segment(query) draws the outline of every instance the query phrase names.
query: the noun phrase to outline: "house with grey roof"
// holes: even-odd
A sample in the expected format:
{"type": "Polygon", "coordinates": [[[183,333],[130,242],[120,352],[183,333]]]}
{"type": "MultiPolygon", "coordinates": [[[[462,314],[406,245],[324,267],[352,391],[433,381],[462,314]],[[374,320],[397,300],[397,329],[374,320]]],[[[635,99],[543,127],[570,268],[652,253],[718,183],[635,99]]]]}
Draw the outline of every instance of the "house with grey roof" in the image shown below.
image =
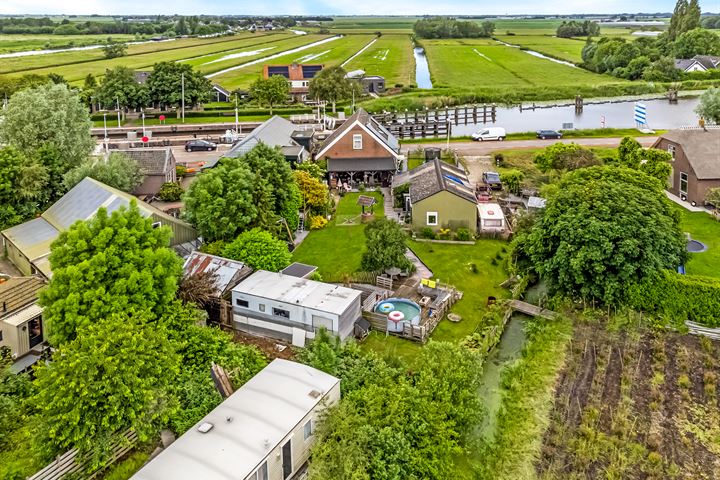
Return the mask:
{"type": "Polygon", "coordinates": [[[46,333],[43,325],[42,316],[43,308],[37,303],[39,296],[40,290],[46,286],[46,281],[40,277],[30,276],[26,277],[12,277],[0,283],[0,347],[5,347],[9,349],[14,362],[11,368],[16,373],[26,370],[40,358],[46,337],[46,333]]]}
{"type": "Polygon", "coordinates": [[[720,187],[720,127],[708,127],[707,129],[697,128],[672,130],[660,136],[652,147],[667,151],[672,155],[672,172],[668,189],[673,194],[694,205],[704,205],[707,189],[720,187]]]}
{"type": "MultiPolygon", "coordinates": [[[[297,126],[288,120],[278,116],[274,116],[261,124],[243,139],[232,147],[223,157],[235,158],[243,156],[260,143],[273,147],[278,147],[287,160],[292,163],[301,163],[307,159],[310,155],[307,149],[298,141],[294,137],[296,136],[297,126]]],[[[212,166],[209,163],[206,167],[212,166]]]]}
{"type": "Polygon", "coordinates": [[[675,67],[685,72],[702,72],[714,69],[718,69],[720,66],[720,57],[707,55],[697,55],[690,59],[675,59],[675,67]]]}
{"type": "Polygon", "coordinates": [[[312,447],[317,439],[316,427],[324,410],[340,401],[340,379],[307,365],[282,359],[275,359],[192,427],[139,470],[130,480],[229,480],[279,480],[303,478],[312,447]]]}
{"type": "Polygon", "coordinates": [[[430,227],[434,232],[443,229],[449,229],[454,231],[460,228],[467,228],[472,234],[477,232],[478,204],[474,189],[463,169],[453,166],[438,159],[434,159],[408,172],[407,178],[409,183],[409,199],[413,229],[419,230],[430,227]]]}
{"type": "Polygon", "coordinates": [[[91,219],[100,208],[104,208],[110,213],[120,208],[129,206],[131,201],[135,200],[142,215],[147,218],[152,218],[154,227],[167,226],[172,230],[171,246],[193,242],[198,238],[198,233],[188,224],[165,213],[125,192],[115,189],[87,176],[50,207],[39,217],[0,232],[0,239],[8,259],[25,275],[40,274],[47,278],[51,278],[52,274],[48,258],[50,254],[52,242],[64,231],[77,221],[91,219]]]}
{"type": "Polygon", "coordinates": [[[325,139],[315,157],[316,160],[326,160],[328,173],[332,184],[347,184],[351,187],[360,182],[371,185],[389,186],[392,181],[392,176],[401,169],[403,157],[400,153],[400,144],[396,137],[368,113],[364,109],[359,109],[325,139]]]}
{"type": "Polygon", "coordinates": [[[132,194],[144,199],[151,198],[159,193],[160,189],[164,183],[173,182],[177,182],[176,169],[176,160],[171,148],[166,147],[164,148],[143,148],[123,150],[119,152],[136,161],[144,177],[142,182],[133,190],[132,194]]]}

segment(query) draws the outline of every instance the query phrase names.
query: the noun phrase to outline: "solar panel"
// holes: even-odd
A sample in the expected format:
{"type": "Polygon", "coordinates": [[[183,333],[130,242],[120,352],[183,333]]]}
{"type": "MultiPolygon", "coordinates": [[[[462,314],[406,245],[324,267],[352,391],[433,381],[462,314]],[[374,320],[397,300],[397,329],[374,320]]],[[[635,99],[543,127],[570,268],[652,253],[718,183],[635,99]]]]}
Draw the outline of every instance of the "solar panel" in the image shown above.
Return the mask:
{"type": "Polygon", "coordinates": [[[320,65],[302,65],[303,78],[314,78],[315,75],[322,70],[322,66],[320,65]]]}
{"type": "Polygon", "coordinates": [[[268,77],[270,77],[276,75],[280,75],[289,78],[289,67],[287,66],[268,66],[268,77]]]}

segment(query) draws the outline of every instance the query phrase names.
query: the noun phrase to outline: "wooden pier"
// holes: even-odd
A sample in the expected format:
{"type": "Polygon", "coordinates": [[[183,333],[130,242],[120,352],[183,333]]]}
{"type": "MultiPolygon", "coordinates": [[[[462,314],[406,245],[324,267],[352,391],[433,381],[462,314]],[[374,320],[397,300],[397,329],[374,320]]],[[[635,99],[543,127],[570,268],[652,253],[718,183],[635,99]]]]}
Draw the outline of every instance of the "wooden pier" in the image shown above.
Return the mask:
{"type": "Polygon", "coordinates": [[[508,306],[514,311],[517,311],[524,314],[535,317],[540,317],[549,320],[555,319],[558,315],[556,312],[549,310],[518,300],[512,300],[508,302],[508,306]]]}
{"type": "Polygon", "coordinates": [[[445,136],[451,133],[452,126],[477,124],[482,123],[494,123],[496,119],[496,105],[474,105],[399,112],[386,112],[372,115],[376,120],[391,131],[395,136],[401,139],[408,138],[417,138],[445,136]]]}

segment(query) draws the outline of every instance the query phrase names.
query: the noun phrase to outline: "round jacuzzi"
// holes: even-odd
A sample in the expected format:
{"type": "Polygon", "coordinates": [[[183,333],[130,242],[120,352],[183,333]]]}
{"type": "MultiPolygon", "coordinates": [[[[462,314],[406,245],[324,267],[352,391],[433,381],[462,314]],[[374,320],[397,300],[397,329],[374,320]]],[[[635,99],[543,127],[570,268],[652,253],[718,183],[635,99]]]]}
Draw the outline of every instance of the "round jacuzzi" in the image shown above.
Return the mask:
{"type": "Polygon", "coordinates": [[[693,253],[699,253],[704,252],[709,248],[704,243],[697,240],[691,239],[692,240],[688,240],[686,248],[688,252],[693,253]]]}
{"type": "Polygon", "coordinates": [[[418,304],[410,300],[401,298],[391,298],[378,303],[374,310],[379,313],[388,314],[387,327],[389,332],[403,332],[403,324],[407,322],[415,325],[419,325],[421,308],[418,304]]]}

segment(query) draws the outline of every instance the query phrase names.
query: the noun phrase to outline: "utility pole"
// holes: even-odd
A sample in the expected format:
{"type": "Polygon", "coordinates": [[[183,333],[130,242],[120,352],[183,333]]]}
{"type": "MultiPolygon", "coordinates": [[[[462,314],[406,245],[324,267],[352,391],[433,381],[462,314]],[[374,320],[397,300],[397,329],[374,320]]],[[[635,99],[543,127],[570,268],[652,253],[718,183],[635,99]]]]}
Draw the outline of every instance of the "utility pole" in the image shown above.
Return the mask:
{"type": "Polygon", "coordinates": [[[185,119],[185,92],[184,77],[184,73],[182,73],[181,76],[181,111],[182,123],[184,123],[185,119]]]}
{"type": "Polygon", "coordinates": [[[236,135],[240,134],[239,124],[238,103],[238,96],[236,91],[235,96],[235,131],[236,135]]]}
{"type": "Polygon", "coordinates": [[[104,128],[104,144],[105,150],[107,153],[108,147],[108,142],[107,123],[107,112],[103,112],[104,128]]]}
{"type": "Polygon", "coordinates": [[[116,99],[117,115],[118,127],[121,127],[121,114],[119,101],[119,97],[117,96],[116,95],[116,99]]]}
{"type": "Polygon", "coordinates": [[[142,124],[143,136],[144,138],[146,136],[145,125],[145,116],[144,109],[141,113],[142,120],[142,124]]]}

